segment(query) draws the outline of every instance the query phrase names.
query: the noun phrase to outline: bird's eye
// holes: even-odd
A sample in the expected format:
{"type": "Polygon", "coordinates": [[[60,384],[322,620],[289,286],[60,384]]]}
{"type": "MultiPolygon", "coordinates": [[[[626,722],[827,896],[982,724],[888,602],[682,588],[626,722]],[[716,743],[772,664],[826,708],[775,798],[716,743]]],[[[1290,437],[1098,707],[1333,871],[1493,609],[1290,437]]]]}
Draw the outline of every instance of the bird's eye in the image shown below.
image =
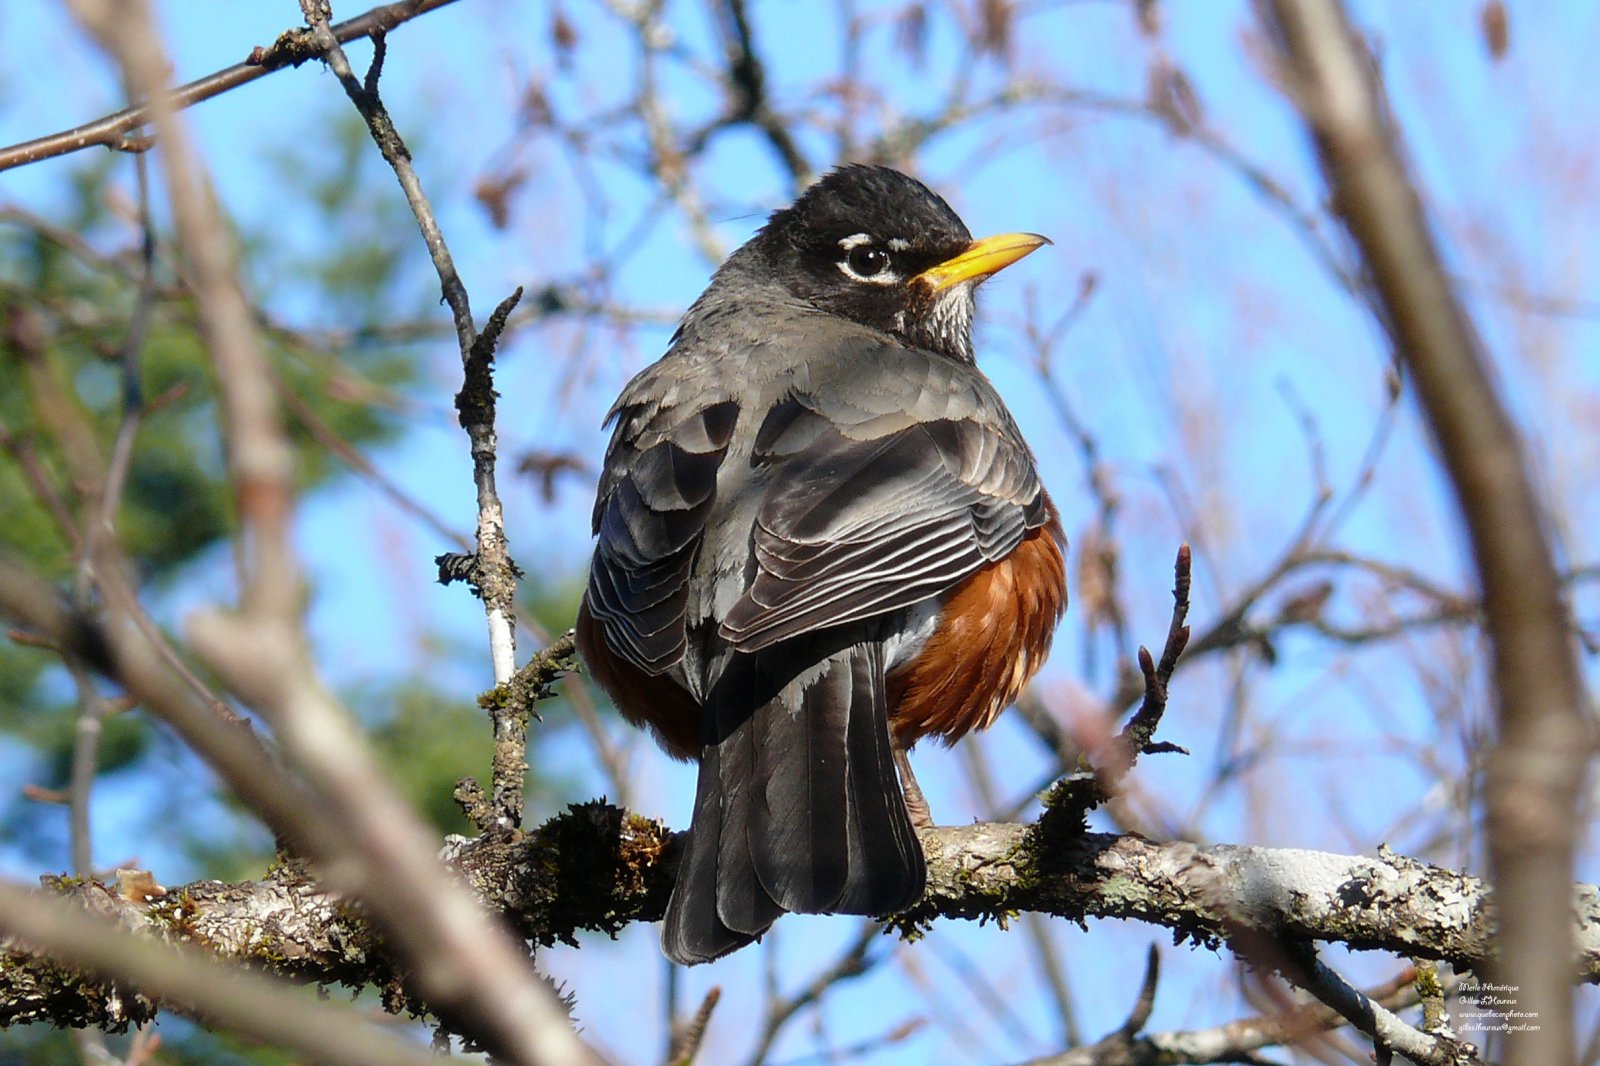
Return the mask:
{"type": "Polygon", "coordinates": [[[861,245],[848,250],[847,263],[851,272],[862,278],[869,278],[881,273],[889,266],[890,260],[888,253],[869,245],[861,245]]]}

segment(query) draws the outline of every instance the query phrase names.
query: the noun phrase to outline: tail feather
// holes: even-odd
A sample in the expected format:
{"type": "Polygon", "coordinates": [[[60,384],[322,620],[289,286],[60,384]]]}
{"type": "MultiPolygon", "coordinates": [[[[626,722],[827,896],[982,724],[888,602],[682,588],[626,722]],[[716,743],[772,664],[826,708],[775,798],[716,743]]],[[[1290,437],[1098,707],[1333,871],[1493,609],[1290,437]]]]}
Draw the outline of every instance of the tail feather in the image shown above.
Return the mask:
{"type": "Polygon", "coordinates": [[[851,869],[848,850],[846,730],[850,715],[870,712],[870,708],[853,709],[848,668],[830,663],[824,674],[807,684],[794,683],[751,719],[759,731],[748,845],[756,874],[767,894],[787,912],[829,911],[844,890],[851,869]]]}
{"type": "Polygon", "coordinates": [[[719,890],[720,844],[723,834],[720,745],[707,745],[701,759],[694,813],[662,928],[662,951],[677,964],[688,965],[714,960],[750,943],[781,914],[778,909],[759,916],[754,912],[755,896],[760,886],[745,894],[748,901],[747,916],[739,930],[730,926],[719,912],[719,890]]]}
{"type": "MultiPolygon", "coordinates": [[[[716,914],[727,928],[749,940],[762,934],[784,911],[761,883],[753,858],[750,841],[756,828],[755,817],[761,794],[758,749],[760,712],[740,723],[716,748],[720,807],[717,835],[708,837],[717,854],[714,895],[716,914]]],[[[707,773],[702,762],[702,778],[707,773]]],[[[698,835],[698,825],[690,829],[698,835]]]]}
{"type": "Polygon", "coordinates": [[[853,694],[846,738],[848,775],[850,869],[861,874],[852,878],[833,909],[841,913],[881,915],[902,910],[919,900],[925,891],[926,863],[908,813],[894,763],[887,723],[882,647],[876,644],[857,649],[852,661],[853,694]]]}
{"type": "MultiPolygon", "coordinates": [[[[864,643],[836,653],[817,671],[792,681],[737,723],[722,722],[702,752],[694,817],[663,930],[663,947],[670,958],[685,964],[715,959],[757,938],[784,912],[882,914],[905,908],[921,896],[925,881],[925,861],[905,808],[890,748],[882,651],[876,643],[864,643]]],[[[725,700],[732,687],[719,687],[725,700]]]]}

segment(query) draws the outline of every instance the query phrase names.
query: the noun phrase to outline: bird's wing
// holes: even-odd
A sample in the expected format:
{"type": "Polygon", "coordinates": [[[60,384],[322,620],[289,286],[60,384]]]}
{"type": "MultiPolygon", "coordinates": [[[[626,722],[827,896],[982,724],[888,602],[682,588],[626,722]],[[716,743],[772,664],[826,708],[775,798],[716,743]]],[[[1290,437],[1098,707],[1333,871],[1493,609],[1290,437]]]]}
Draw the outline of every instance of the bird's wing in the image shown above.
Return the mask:
{"type": "Polygon", "coordinates": [[[1048,508],[1029,450],[998,399],[984,383],[976,389],[922,391],[901,405],[888,396],[796,394],[774,406],[758,432],[752,463],[772,465],[752,537],[756,571],[749,587],[721,623],[720,634],[740,651],[752,652],[803,633],[875,616],[934,597],[1015,548],[1027,531],[1049,521],[1048,508]]]}
{"type": "Polygon", "coordinates": [[[685,646],[685,614],[692,565],[715,500],[717,477],[738,417],[737,403],[726,401],[702,407],[622,406],[612,412],[618,422],[608,451],[592,521],[598,539],[585,596],[591,613],[603,627],[612,650],[649,675],[660,675],[680,660],[685,646]]]}

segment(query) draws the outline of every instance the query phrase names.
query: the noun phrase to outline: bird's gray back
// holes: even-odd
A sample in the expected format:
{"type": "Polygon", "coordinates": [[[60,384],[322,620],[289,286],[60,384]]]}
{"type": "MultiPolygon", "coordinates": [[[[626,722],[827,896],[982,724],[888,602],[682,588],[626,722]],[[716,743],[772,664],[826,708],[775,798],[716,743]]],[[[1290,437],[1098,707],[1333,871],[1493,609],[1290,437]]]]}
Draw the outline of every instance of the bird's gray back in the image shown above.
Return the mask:
{"type": "MultiPolygon", "coordinates": [[[[668,353],[629,382],[609,415],[616,423],[595,508],[596,570],[625,561],[632,570],[633,592],[622,573],[591,580],[591,607],[610,630],[640,627],[635,644],[667,658],[635,663],[671,675],[699,699],[709,689],[731,644],[718,625],[745,602],[760,572],[755,543],[763,522],[772,525],[775,498],[824,493],[851,451],[894,440],[901,452],[924,448],[919,426],[948,429],[943,445],[929,436],[926,461],[941,475],[939,486],[969,490],[970,500],[932,499],[934,505],[972,509],[991,502],[1008,516],[981,555],[1009,550],[1022,533],[1025,512],[1040,495],[1031,455],[994,387],[969,363],[906,345],[885,333],[828,315],[795,300],[751,291],[720,300],[715,286],[690,310],[668,353]],[[769,421],[787,406],[796,412],[778,433],[769,421]],[[637,577],[653,565],[660,571],[653,581],[637,577]],[[638,460],[647,453],[665,458],[646,465],[638,460]],[[687,550],[691,524],[697,543],[687,550]],[[629,613],[651,620],[630,623],[629,613]]],[[[884,490],[840,509],[841,531],[902,521],[923,502],[884,490]]],[[[930,479],[927,471],[911,470],[908,492],[930,479]]],[[[630,639],[617,649],[627,656],[630,639]]]]}

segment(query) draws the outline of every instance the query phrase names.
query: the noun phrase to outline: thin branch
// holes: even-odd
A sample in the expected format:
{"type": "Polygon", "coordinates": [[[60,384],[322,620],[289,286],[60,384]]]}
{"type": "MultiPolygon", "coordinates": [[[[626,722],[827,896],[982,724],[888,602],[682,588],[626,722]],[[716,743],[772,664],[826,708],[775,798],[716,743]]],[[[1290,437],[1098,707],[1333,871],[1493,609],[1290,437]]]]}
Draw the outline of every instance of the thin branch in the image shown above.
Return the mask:
{"type": "Polygon", "coordinates": [[[155,272],[156,235],[151,209],[147,158],[142,153],[134,159],[141,240],[136,301],[119,356],[122,391],[122,412],[93,516],[86,521],[75,590],[80,599],[87,596],[101,540],[115,544],[115,523],[132,461],[133,447],[146,412],[142,378],[142,355],[144,342],[158,293],[155,272]]]}
{"type": "Polygon", "coordinates": [[[106,702],[97,690],[88,670],[80,663],[69,658],[67,664],[78,701],[67,793],[72,866],[75,876],[93,877],[93,854],[90,804],[98,763],[103,724],[108,716],[106,702]]]}
{"type": "MultiPolygon", "coordinates": [[[[506,322],[523,294],[520,288],[497,307],[480,334],[474,325],[468,294],[411,161],[411,157],[377,90],[386,51],[384,36],[374,35],[374,57],[365,79],[359,81],[313,0],[303,0],[303,7],[327,63],[364,120],[377,147],[394,172],[413,213],[440,280],[442,293],[453,314],[463,364],[464,384],[456,399],[461,424],[469,437],[477,496],[477,548],[470,573],[473,589],[484,603],[495,684],[507,684],[515,670],[514,598],[519,572],[510,556],[504,530],[503,510],[496,486],[497,443],[492,369],[495,350],[506,322]]],[[[498,830],[510,833],[522,823],[526,720],[510,715],[494,716],[496,752],[491,800],[498,830]]]]}
{"type": "Polygon", "coordinates": [[[1144,697],[1140,707],[1116,739],[1114,757],[1100,768],[1101,787],[1112,790],[1131,768],[1139,755],[1148,751],[1166,708],[1170,680],[1189,641],[1190,629],[1185,623],[1188,615],[1191,578],[1191,553],[1188,544],[1179,547],[1175,564],[1174,603],[1167,636],[1159,662],[1154,661],[1148,650],[1140,646],[1139,661],[1144,683],[1144,697]]]}
{"type": "Polygon", "coordinates": [[[1473,1045],[1449,1036],[1424,1032],[1410,1025],[1382,1005],[1357,989],[1319,959],[1312,959],[1310,978],[1303,986],[1378,1044],[1380,1063],[1385,1049],[1400,1053],[1419,1066],[1479,1066],[1482,1061],[1473,1045]]]}
{"type": "Polygon", "coordinates": [[[790,176],[792,187],[796,192],[813,178],[815,171],[800,149],[785,122],[772,111],[767,91],[765,64],[756,47],[748,9],[745,0],[718,0],[717,6],[728,55],[727,85],[732,99],[729,114],[722,120],[728,125],[749,122],[758,129],[772,147],[790,176]]]}
{"type": "MultiPolygon", "coordinates": [[[[1324,1004],[1312,1002],[1275,1012],[1239,1019],[1209,1028],[1143,1033],[1142,1026],[1130,1032],[1127,1025],[1093,1044],[1027,1062],[1022,1066],[1170,1066],[1175,1063],[1198,1064],[1225,1063],[1266,1065],[1270,1062],[1257,1053],[1262,1049],[1278,1046],[1293,1047],[1347,1023],[1345,1017],[1324,1004]]],[[[1406,973],[1364,993],[1368,999],[1393,1011],[1412,1006],[1419,998],[1406,973]]],[[[1149,988],[1148,978],[1138,1006],[1143,1006],[1145,990],[1149,988]]],[[[1131,1021],[1139,1017],[1137,1008],[1131,1021]]]]}
{"type": "Polygon", "coordinates": [[[1040,821],[1040,830],[1046,837],[1069,836],[1082,828],[1086,814],[1115,793],[1142,753],[1188,753],[1174,745],[1154,743],[1153,738],[1166,709],[1169,682],[1190,639],[1190,628],[1185,624],[1188,612],[1192,557],[1187,542],[1179,547],[1174,566],[1174,604],[1161,658],[1158,663],[1143,645],[1138,650],[1144,693],[1140,707],[1122,730],[1096,753],[1098,763],[1094,771],[1071,772],[1050,788],[1044,798],[1045,812],[1040,821]]]}
{"type": "Polygon", "coordinates": [[[713,986],[707,993],[698,1009],[681,1027],[676,1028],[671,1037],[666,1060],[669,1066],[689,1066],[697,1056],[707,1030],[712,1013],[720,1001],[721,991],[720,986],[713,986]]]}
{"type": "Polygon", "coordinates": [[[876,963],[868,958],[868,951],[882,935],[882,928],[876,923],[863,923],[859,935],[837,958],[794,994],[769,1003],[762,1020],[760,1036],[756,1046],[746,1061],[749,1066],[759,1066],[764,1063],[785,1027],[804,1009],[820,1002],[830,990],[839,984],[865,975],[876,963]]]}
{"type": "Polygon", "coordinates": [[[468,816],[482,832],[503,831],[509,826],[520,826],[522,819],[522,784],[527,774],[526,745],[529,720],[538,717],[536,703],[553,695],[550,686],[556,679],[577,668],[575,633],[570,630],[536,654],[507,681],[479,697],[479,704],[488,712],[493,727],[495,742],[492,760],[492,789],[486,806],[479,807],[468,816]]]}
{"type": "Polygon", "coordinates": [[[718,264],[725,258],[727,250],[716,233],[701,196],[690,177],[688,163],[703,148],[690,141],[686,150],[681,149],[658,83],[658,56],[670,36],[660,26],[661,0],[648,0],[639,5],[630,18],[637,42],[639,81],[636,97],[636,111],[643,124],[649,150],[647,171],[663,188],[685,217],[697,249],[709,264],[718,264]]]}
{"type": "MultiPolygon", "coordinates": [[[[144,154],[134,158],[141,241],[140,272],[137,297],[119,359],[122,383],[122,411],[103,480],[92,500],[92,514],[85,516],[74,582],[74,597],[81,606],[88,606],[104,554],[110,556],[103,567],[122,573],[122,561],[117,554],[115,524],[132,460],[133,449],[145,412],[142,372],[143,345],[156,296],[155,265],[155,230],[150,204],[148,165],[144,154]]],[[[78,696],[79,709],[75,729],[69,790],[70,830],[74,872],[81,877],[93,876],[93,851],[90,803],[108,707],[82,663],[70,657],[66,662],[78,696]]]]}
{"type": "Polygon", "coordinates": [[[439,514],[405,489],[381,470],[363,453],[347,441],[304,399],[275,371],[274,382],[280,400],[291,415],[315,440],[343,462],[355,474],[369,483],[402,512],[414,518],[438,536],[464,551],[470,549],[470,540],[449,525],[439,514]]]}
{"type": "MultiPolygon", "coordinates": [[[[149,105],[136,105],[75,128],[0,149],[0,171],[96,146],[103,146],[116,150],[141,150],[149,144],[128,137],[131,132],[152,123],[152,111],[149,105]]],[[[320,55],[303,29],[290,29],[268,49],[256,48],[247,60],[169,91],[160,106],[176,110],[186,108],[286,67],[297,66],[320,55]]],[[[336,41],[343,43],[381,33],[455,0],[403,0],[376,8],[331,27],[336,41]]]]}
{"type": "MultiPolygon", "coordinates": [[[[81,547],[81,537],[70,509],[58,490],[37,449],[31,435],[23,436],[11,430],[4,422],[0,420],[0,446],[14,458],[29,489],[51,517],[69,548],[77,552],[81,547]]],[[[14,306],[0,327],[0,340],[16,347],[16,332],[25,316],[14,306]]]]}

